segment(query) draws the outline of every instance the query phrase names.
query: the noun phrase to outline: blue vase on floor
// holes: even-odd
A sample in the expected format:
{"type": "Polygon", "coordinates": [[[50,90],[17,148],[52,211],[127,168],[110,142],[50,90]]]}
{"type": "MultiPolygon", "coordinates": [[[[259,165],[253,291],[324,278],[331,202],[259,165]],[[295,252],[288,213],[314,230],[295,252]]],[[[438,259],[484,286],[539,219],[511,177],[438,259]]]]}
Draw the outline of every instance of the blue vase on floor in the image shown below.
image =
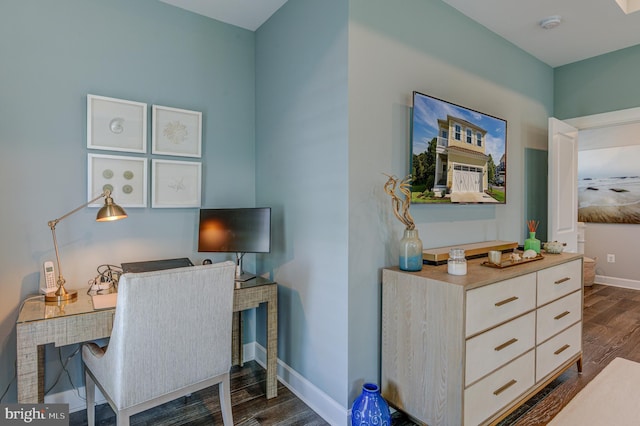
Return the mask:
{"type": "Polygon", "coordinates": [[[351,414],[351,426],[391,426],[391,417],[388,404],[381,395],[379,387],[373,383],[364,383],[361,395],[357,397],[353,404],[351,414]]]}

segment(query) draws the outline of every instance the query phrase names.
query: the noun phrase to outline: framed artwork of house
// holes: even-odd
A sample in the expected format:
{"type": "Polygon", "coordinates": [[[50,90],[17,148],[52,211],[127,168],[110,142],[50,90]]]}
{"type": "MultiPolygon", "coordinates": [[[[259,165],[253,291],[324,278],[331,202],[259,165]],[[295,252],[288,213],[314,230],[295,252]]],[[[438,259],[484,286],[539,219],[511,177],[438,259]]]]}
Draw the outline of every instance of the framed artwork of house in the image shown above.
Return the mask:
{"type": "Polygon", "coordinates": [[[506,144],[507,124],[505,120],[414,91],[411,119],[411,147],[412,203],[451,204],[474,204],[485,203],[502,204],[506,203],[506,144]]]}

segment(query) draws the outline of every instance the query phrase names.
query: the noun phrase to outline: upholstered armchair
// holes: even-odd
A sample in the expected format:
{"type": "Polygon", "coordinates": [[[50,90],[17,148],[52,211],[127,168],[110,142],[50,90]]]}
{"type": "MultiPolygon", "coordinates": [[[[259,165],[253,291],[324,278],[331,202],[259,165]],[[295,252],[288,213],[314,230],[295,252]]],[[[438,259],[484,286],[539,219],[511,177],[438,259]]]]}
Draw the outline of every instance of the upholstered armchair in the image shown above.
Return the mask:
{"type": "Polygon", "coordinates": [[[125,274],[120,279],[113,328],[108,346],[102,349],[93,343],[85,344],[81,351],[86,374],[87,418],[89,426],[95,425],[95,385],[99,388],[117,415],[117,426],[129,425],[129,416],[218,383],[224,425],[233,425],[230,397],[230,386],[232,315],[235,265],[232,261],[210,265],[196,266],[152,272],[125,274]]]}

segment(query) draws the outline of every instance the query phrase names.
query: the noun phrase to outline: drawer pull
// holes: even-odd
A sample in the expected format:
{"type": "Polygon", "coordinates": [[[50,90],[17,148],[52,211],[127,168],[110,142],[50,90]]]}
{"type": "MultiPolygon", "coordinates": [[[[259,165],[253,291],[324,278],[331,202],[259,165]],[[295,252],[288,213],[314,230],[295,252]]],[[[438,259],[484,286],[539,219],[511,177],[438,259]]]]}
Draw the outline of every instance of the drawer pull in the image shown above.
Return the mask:
{"type": "Polygon", "coordinates": [[[556,320],[558,320],[566,316],[567,315],[571,314],[570,313],[569,311],[564,311],[563,313],[559,314],[553,318],[556,320]]]}
{"type": "Polygon", "coordinates": [[[510,387],[517,383],[518,382],[514,379],[513,379],[493,392],[493,394],[497,396],[506,390],[510,387]]]}
{"type": "Polygon", "coordinates": [[[508,341],[494,348],[495,351],[500,351],[505,348],[517,342],[519,340],[515,338],[513,338],[508,341]]]}
{"type": "Polygon", "coordinates": [[[555,355],[557,355],[561,353],[570,347],[570,345],[568,344],[566,344],[554,352],[555,355]]]}
{"type": "Polygon", "coordinates": [[[570,280],[570,277],[565,277],[563,278],[558,280],[553,283],[555,284],[560,284],[570,280]]]}
{"type": "Polygon", "coordinates": [[[517,296],[513,296],[511,297],[495,303],[495,306],[498,307],[514,301],[519,299],[518,298],[517,296]]]}

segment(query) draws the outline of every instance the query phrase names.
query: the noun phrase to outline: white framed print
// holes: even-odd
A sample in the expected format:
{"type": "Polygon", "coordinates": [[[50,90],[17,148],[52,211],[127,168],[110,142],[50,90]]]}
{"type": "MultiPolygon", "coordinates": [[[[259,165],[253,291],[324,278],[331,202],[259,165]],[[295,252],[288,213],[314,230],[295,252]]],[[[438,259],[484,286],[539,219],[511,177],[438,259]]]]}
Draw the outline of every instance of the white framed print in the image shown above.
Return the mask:
{"type": "MultiPolygon", "coordinates": [[[[87,201],[93,199],[108,189],[115,203],[123,207],[147,207],[148,167],[148,160],[143,157],[135,157],[108,155],[88,154],[88,186],[87,201]]],[[[104,206],[104,200],[100,199],[90,206],[99,207],[104,206]]]]}
{"type": "Polygon", "coordinates": [[[194,162],[152,159],[152,208],[178,208],[201,207],[201,162],[194,162]]]}
{"type": "Polygon", "coordinates": [[[152,154],[191,157],[201,158],[202,132],[202,113],[200,112],[155,105],[152,105],[152,154]]]}
{"type": "Polygon", "coordinates": [[[87,148],[94,149],[140,153],[147,153],[147,105],[143,103],[88,94],[87,99],[87,148]]]}

